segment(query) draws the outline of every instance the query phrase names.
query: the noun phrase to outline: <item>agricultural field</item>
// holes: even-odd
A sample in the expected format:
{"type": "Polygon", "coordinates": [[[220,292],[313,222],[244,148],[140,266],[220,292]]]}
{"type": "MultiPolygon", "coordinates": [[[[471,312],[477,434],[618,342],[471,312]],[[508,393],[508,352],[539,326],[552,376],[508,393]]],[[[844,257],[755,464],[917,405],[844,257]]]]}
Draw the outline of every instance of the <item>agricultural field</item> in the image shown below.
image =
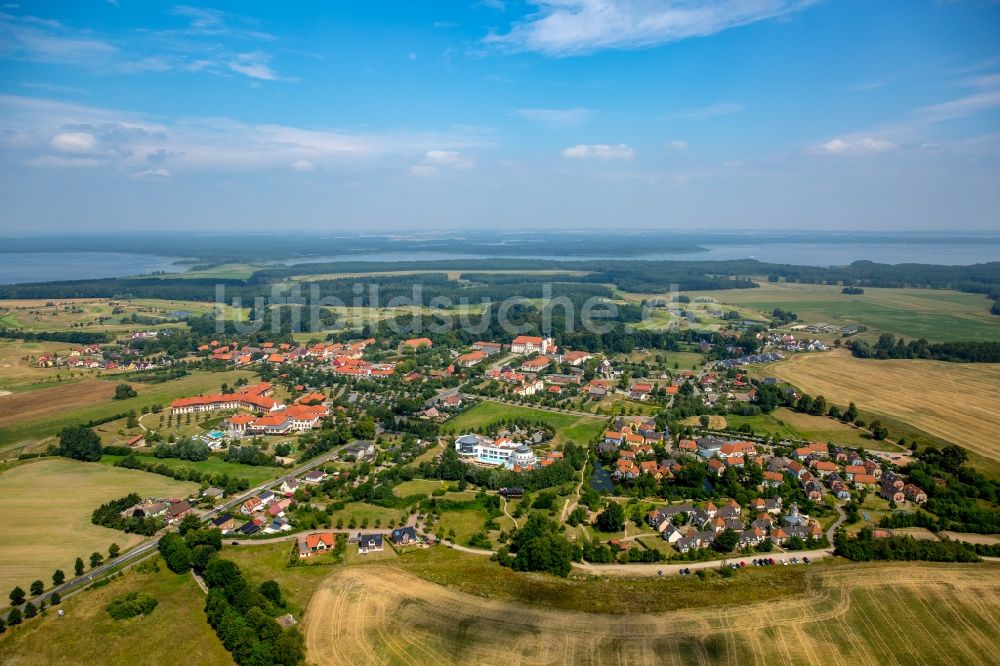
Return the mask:
{"type": "Polygon", "coordinates": [[[104,502],[134,492],[153,497],[185,497],[197,490],[197,484],[178,481],[154,474],[59,458],[48,458],[17,465],[0,473],[0,497],[4,497],[5,507],[0,525],[3,535],[0,545],[0,589],[9,589],[18,584],[25,588],[35,579],[51,582],[51,574],[57,567],[71,575],[76,556],[87,560],[92,552],[106,553],[111,543],[118,543],[123,551],[141,541],[143,537],[93,525],[90,521],[92,511],[104,502]]]}
{"type": "Polygon", "coordinates": [[[233,384],[240,378],[252,379],[254,375],[248,371],[232,370],[218,373],[196,372],[184,377],[155,384],[131,383],[138,396],[123,400],[112,400],[117,381],[113,379],[95,379],[13,394],[0,397],[0,452],[9,449],[11,445],[29,444],[53,437],[64,426],[101,419],[135,410],[138,414],[142,408],[158,404],[167,407],[172,399],[220,390],[221,383],[233,384]]]}
{"type": "Polygon", "coordinates": [[[476,429],[498,420],[506,418],[523,418],[535,421],[543,421],[556,429],[555,444],[571,441],[582,444],[590,443],[604,429],[604,418],[588,417],[554,412],[484,400],[480,404],[445,422],[444,426],[452,432],[458,433],[476,429]]]}
{"type": "Polygon", "coordinates": [[[758,289],[741,289],[688,293],[692,297],[709,297],[722,304],[751,309],[759,313],[768,313],[777,308],[795,312],[802,323],[824,323],[842,326],[850,324],[865,325],[868,329],[864,338],[877,338],[880,333],[887,332],[913,339],[925,338],[933,342],[968,340],[987,341],[1000,339],[1000,317],[990,314],[991,303],[985,296],[946,290],[914,289],[864,288],[865,293],[860,295],[843,295],[839,286],[759,281],[758,289]]]}
{"type": "Polygon", "coordinates": [[[1000,382],[1000,364],[964,364],[925,360],[878,360],[853,358],[846,350],[819,354],[799,354],[760,368],[759,373],[779,377],[811,395],[823,395],[827,401],[846,406],[852,400],[861,410],[898,419],[930,434],[963,446],[970,451],[994,462],[1000,461],[1000,396],[996,393],[1000,382]]]}
{"type": "Polygon", "coordinates": [[[197,664],[201,666],[231,666],[233,661],[207,622],[203,611],[204,595],[191,575],[172,574],[160,561],[158,572],[127,571],[123,577],[102,588],[86,591],[65,600],[60,606],[66,615],[60,619],[53,610],[16,628],[9,628],[0,638],[0,663],[15,666],[47,666],[53,664],[116,664],[121,665],[153,663],[151,651],[155,649],[155,664],[197,664]],[[150,615],[123,621],[114,620],[104,611],[109,601],[133,591],[142,591],[154,597],[159,603],[150,615]]]}
{"type": "Polygon", "coordinates": [[[559,588],[588,588],[591,581],[568,580],[544,584],[521,599],[479,597],[380,565],[349,567],[332,574],[315,593],[302,627],[311,664],[371,663],[462,664],[639,663],[814,664],[888,663],[892,664],[991,663],[1000,632],[1000,568],[995,565],[934,565],[910,563],[903,565],[841,565],[797,569],[798,582],[778,598],[733,604],[749,578],[757,579],[760,572],[747,571],[729,579],[614,582],[621,587],[660,587],[695,591],[676,595],[684,608],[650,614],[597,615],[606,598],[591,596],[591,613],[529,604],[537,597],[559,588]],[[729,596],[709,588],[730,589],[729,596]]]}

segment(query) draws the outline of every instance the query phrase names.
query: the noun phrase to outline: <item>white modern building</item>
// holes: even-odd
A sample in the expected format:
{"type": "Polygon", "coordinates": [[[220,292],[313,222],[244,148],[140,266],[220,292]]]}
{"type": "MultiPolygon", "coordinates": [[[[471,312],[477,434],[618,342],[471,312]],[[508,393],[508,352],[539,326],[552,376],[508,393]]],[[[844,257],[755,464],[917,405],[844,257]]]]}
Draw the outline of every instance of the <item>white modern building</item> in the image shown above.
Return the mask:
{"type": "Polygon", "coordinates": [[[493,440],[487,437],[472,433],[460,436],[455,441],[455,449],[461,457],[483,465],[500,466],[511,469],[515,466],[527,467],[536,464],[536,458],[531,448],[523,444],[518,444],[506,439],[493,440]]]}

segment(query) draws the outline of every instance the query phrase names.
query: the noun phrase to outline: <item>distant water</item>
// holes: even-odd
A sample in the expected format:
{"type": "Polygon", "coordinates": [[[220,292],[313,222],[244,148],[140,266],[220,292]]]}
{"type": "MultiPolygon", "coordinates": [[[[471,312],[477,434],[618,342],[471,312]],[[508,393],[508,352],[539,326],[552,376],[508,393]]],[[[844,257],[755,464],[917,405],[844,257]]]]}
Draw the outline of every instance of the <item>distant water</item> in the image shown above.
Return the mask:
{"type": "Polygon", "coordinates": [[[30,252],[20,253],[0,252],[0,284],[120,277],[150,274],[159,271],[176,273],[185,271],[187,267],[175,265],[177,258],[140,254],[103,252],[30,252]]]}
{"type": "MultiPolygon", "coordinates": [[[[763,262],[813,266],[842,266],[860,260],[891,264],[908,263],[920,263],[944,265],[964,265],[1000,261],[1000,242],[985,239],[980,243],[909,243],[829,241],[812,243],[796,242],[769,242],[738,244],[722,244],[700,243],[705,251],[666,252],[624,256],[510,255],[515,259],[588,260],[665,260],[682,261],[756,259],[763,262]]],[[[347,261],[374,262],[422,261],[465,259],[488,259],[505,256],[501,254],[488,255],[432,251],[346,254],[337,256],[305,257],[275,261],[282,264],[317,263],[347,261]]]]}

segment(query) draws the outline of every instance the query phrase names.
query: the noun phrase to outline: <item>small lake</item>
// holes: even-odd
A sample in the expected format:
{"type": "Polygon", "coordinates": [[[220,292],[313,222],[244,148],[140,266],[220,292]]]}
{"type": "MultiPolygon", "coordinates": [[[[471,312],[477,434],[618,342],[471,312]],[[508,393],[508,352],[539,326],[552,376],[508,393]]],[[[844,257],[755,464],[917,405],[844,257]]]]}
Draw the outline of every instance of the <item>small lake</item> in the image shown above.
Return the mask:
{"type": "Polygon", "coordinates": [[[605,469],[600,461],[597,461],[594,470],[594,472],[590,479],[590,487],[599,492],[605,491],[610,492],[614,492],[614,485],[612,481],[610,473],[605,469]]]}
{"type": "Polygon", "coordinates": [[[106,252],[0,252],[0,284],[7,284],[120,277],[146,275],[156,272],[180,273],[187,270],[187,266],[176,264],[179,258],[142,254],[106,252]]]}

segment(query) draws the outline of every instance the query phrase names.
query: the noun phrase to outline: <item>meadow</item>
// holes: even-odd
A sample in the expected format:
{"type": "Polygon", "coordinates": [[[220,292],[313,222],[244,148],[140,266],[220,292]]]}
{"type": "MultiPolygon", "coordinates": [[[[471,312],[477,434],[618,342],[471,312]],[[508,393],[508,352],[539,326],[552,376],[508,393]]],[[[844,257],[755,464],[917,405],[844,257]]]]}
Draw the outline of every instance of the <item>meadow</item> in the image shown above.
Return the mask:
{"type": "Polygon", "coordinates": [[[709,297],[721,303],[768,313],[777,308],[795,312],[800,322],[833,324],[840,326],[851,324],[865,325],[869,330],[863,336],[874,339],[883,331],[913,339],[925,338],[933,342],[956,341],[987,341],[1000,339],[1000,317],[990,314],[991,303],[985,296],[948,290],[914,289],[865,288],[862,295],[843,295],[839,286],[760,281],[758,289],[741,289],[687,293],[692,297],[709,297]]]}
{"type": "Polygon", "coordinates": [[[813,396],[822,395],[830,402],[843,406],[852,401],[863,411],[896,419],[944,440],[956,443],[995,463],[1000,460],[1000,396],[996,393],[1000,382],[1000,364],[964,364],[925,360],[878,360],[853,358],[846,350],[819,354],[798,354],[776,363],[761,367],[754,372],[777,376],[813,396]]]}
{"type": "Polygon", "coordinates": [[[168,322],[190,315],[198,315],[213,312],[216,303],[159,299],[145,299],[123,300],[101,298],[97,299],[58,299],[6,300],[0,301],[0,326],[31,331],[106,331],[114,333],[145,330],[151,325],[132,323],[126,320],[133,315],[158,321],[155,327],[178,327],[184,324],[168,322]]]}
{"type": "Polygon", "coordinates": [[[888,440],[880,441],[874,439],[867,430],[824,416],[818,416],[801,413],[782,407],[769,414],[765,414],[749,417],[730,415],[720,418],[725,422],[721,429],[735,430],[745,424],[750,425],[756,434],[776,434],[781,437],[831,443],[849,446],[881,450],[897,451],[898,447],[888,440]]]}
{"type": "Polygon", "coordinates": [[[597,417],[588,417],[571,414],[565,414],[485,400],[479,404],[452,418],[445,422],[444,427],[455,434],[483,427],[497,420],[508,418],[523,418],[535,421],[542,421],[552,426],[557,432],[555,443],[559,444],[571,441],[583,444],[589,443],[604,430],[605,419],[597,417]]]}
{"type": "Polygon", "coordinates": [[[12,666],[47,666],[51,664],[102,664],[128,666],[151,663],[151,651],[155,649],[156,664],[197,664],[201,666],[230,666],[233,661],[208,624],[203,611],[204,595],[190,575],[174,575],[160,562],[160,571],[143,573],[132,570],[105,587],[86,591],[65,600],[60,606],[66,615],[60,619],[54,611],[47,611],[43,616],[6,631],[0,638],[0,663],[12,666]],[[151,595],[159,602],[151,614],[123,621],[114,620],[105,611],[107,603],[136,589],[151,595]]]}
{"type": "MultiPolygon", "coordinates": [[[[266,481],[278,478],[285,470],[279,467],[269,466],[253,466],[227,461],[215,456],[210,456],[207,460],[194,462],[175,458],[157,458],[152,455],[138,455],[139,460],[145,463],[156,464],[162,464],[170,468],[182,467],[203,473],[214,474],[227,474],[231,477],[248,479],[252,487],[266,481]]],[[[112,465],[123,457],[122,456],[112,455],[103,455],[100,463],[107,465],[112,465]]]]}
{"type": "Polygon", "coordinates": [[[154,474],[59,458],[46,458],[17,465],[0,473],[0,497],[4,498],[5,507],[0,520],[0,589],[7,590],[18,584],[25,589],[36,578],[50,585],[52,572],[59,567],[71,577],[76,556],[88,561],[92,551],[106,555],[110,543],[117,543],[123,551],[141,541],[143,537],[93,525],[90,521],[91,512],[104,502],[134,492],[147,497],[185,497],[197,490],[197,484],[178,481],[154,474]]]}
{"type": "Polygon", "coordinates": [[[542,590],[528,589],[526,597],[483,597],[446,587],[395,568],[376,565],[341,569],[326,579],[314,595],[303,625],[310,662],[318,664],[366,663],[391,664],[711,663],[728,664],[822,664],[884,663],[889,664],[990,664],[1000,632],[1000,568],[995,565],[908,565],[849,565],[743,572],[731,579],[671,578],[667,580],[620,581],[542,580],[542,590]],[[616,615],[531,605],[532,598],[559,588],[574,598],[574,588],[589,589],[592,607],[605,603],[596,588],[610,584],[621,590],[630,585],[641,598],[653,590],[678,609],[616,615]],[[757,583],[769,590],[778,582],[788,585],[766,600],[740,594],[757,583]]]}

